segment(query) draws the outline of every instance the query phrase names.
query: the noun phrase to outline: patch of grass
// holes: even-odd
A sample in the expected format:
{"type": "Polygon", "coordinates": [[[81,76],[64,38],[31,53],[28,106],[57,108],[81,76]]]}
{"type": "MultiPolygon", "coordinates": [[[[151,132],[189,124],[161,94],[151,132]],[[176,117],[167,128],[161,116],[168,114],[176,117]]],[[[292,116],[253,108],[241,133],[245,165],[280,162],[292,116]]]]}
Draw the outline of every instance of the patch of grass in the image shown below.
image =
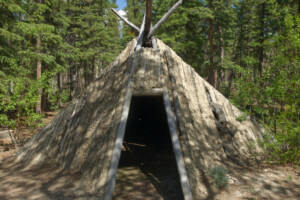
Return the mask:
{"type": "Polygon", "coordinates": [[[246,120],[247,116],[248,115],[244,113],[240,115],[236,118],[237,121],[242,122],[246,120]]]}
{"type": "Polygon", "coordinates": [[[284,182],[287,182],[285,183],[290,182],[294,179],[293,178],[292,176],[288,176],[285,181],[284,179],[284,182]]]}
{"type": "Polygon", "coordinates": [[[260,190],[256,188],[252,187],[250,189],[250,193],[253,195],[258,195],[258,194],[260,190]]]}
{"type": "Polygon", "coordinates": [[[208,170],[208,177],[209,175],[212,179],[214,184],[216,185],[217,189],[219,189],[226,188],[228,184],[229,180],[227,175],[227,171],[224,167],[220,166],[216,166],[214,167],[210,167],[208,170]]]}

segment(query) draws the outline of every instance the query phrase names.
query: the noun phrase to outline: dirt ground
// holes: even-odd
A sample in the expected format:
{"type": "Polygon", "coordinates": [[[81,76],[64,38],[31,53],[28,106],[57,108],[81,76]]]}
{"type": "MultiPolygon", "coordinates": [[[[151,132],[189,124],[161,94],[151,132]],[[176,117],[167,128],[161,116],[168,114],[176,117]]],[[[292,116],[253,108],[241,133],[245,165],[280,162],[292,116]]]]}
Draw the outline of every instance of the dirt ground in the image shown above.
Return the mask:
{"type": "Polygon", "coordinates": [[[123,166],[119,167],[117,174],[116,183],[113,198],[113,200],[123,200],[127,199],[142,200],[160,200],[164,199],[173,200],[179,200],[183,199],[182,192],[180,188],[179,180],[176,180],[177,170],[173,170],[169,169],[168,165],[157,167],[156,163],[148,166],[123,166]]]}
{"type": "MultiPolygon", "coordinates": [[[[43,199],[47,200],[54,199],[68,200],[69,199],[100,199],[95,195],[88,194],[80,190],[80,173],[60,172],[50,167],[52,166],[36,169],[25,170],[24,166],[16,166],[10,162],[17,150],[12,142],[8,139],[0,139],[0,199],[3,200],[43,199]]],[[[214,189],[210,194],[208,199],[225,200],[243,200],[274,199],[287,200],[285,199],[295,200],[300,199],[300,166],[276,166],[260,165],[252,167],[240,167],[229,172],[229,184],[227,188],[220,190],[214,189]]],[[[172,187],[168,187],[169,182],[165,179],[158,176],[157,170],[147,170],[146,168],[135,166],[125,166],[118,170],[116,185],[113,199],[118,200],[135,200],[178,199],[174,191],[172,191],[172,187]],[[168,190],[168,192],[161,192],[164,191],[168,190]]],[[[38,130],[32,132],[28,131],[23,135],[28,138],[38,130]]],[[[46,124],[53,116],[53,114],[49,114],[46,119],[46,124]]],[[[19,146],[23,145],[20,142],[19,146]]]]}
{"type": "MultiPolygon", "coordinates": [[[[300,173],[299,168],[288,166],[266,167],[247,168],[242,168],[229,175],[230,182],[227,188],[219,191],[215,188],[214,193],[210,194],[208,199],[225,200],[269,200],[278,199],[287,200],[285,199],[295,200],[300,199],[300,173]],[[234,176],[238,178],[233,178],[234,176]]],[[[168,190],[171,188],[165,187],[156,187],[160,184],[155,184],[151,178],[147,178],[140,168],[134,168],[124,168],[118,171],[117,177],[116,188],[114,194],[114,199],[125,199],[140,200],[145,199],[149,200],[160,199],[181,199],[170,195],[170,192],[163,196],[161,194],[166,194],[164,191],[163,193],[159,190],[168,190]]]]}
{"type": "Polygon", "coordinates": [[[162,199],[162,198],[156,188],[151,182],[145,174],[137,167],[125,167],[121,169],[118,169],[117,178],[117,179],[114,192],[113,197],[114,200],[130,199],[149,200],[157,200],[162,199]]]}
{"type": "MultiPolygon", "coordinates": [[[[14,142],[12,141],[10,137],[2,138],[0,136],[0,165],[2,160],[8,157],[12,156],[16,154],[18,150],[18,148],[22,147],[26,142],[29,139],[39,131],[43,128],[41,127],[36,128],[20,127],[19,134],[19,140],[17,140],[17,147],[16,147],[14,142]]],[[[45,125],[49,123],[54,118],[57,113],[56,111],[50,111],[52,112],[47,112],[44,114],[44,118],[42,120],[45,125]]],[[[15,139],[17,139],[15,131],[11,130],[11,132],[15,139]]],[[[8,129],[0,128],[1,131],[7,130],[8,129]]]]}
{"type": "MultiPolygon", "coordinates": [[[[96,196],[90,196],[83,191],[78,190],[80,182],[80,174],[64,173],[48,168],[24,170],[22,166],[15,166],[9,163],[10,159],[0,160],[0,200],[8,200],[12,199],[17,200],[29,199],[32,200],[43,199],[47,200],[54,199],[60,199],[64,200],[71,199],[91,199],[96,196]]],[[[241,200],[276,199],[287,200],[285,199],[295,200],[300,199],[300,171],[299,166],[256,166],[258,167],[241,168],[233,173],[229,173],[229,178],[230,182],[227,188],[219,191],[215,189],[208,199],[225,200],[241,200]]],[[[159,187],[158,180],[155,176],[155,174],[147,173],[139,167],[125,167],[118,170],[116,186],[114,192],[114,200],[134,200],[179,199],[174,196],[170,190],[167,196],[162,195],[161,190],[170,189],[165,186],[159,187]]],[[[13,154],[15,150],[5,153],[6,157],[9,153],[13,154]]]]}
{"type": "Polygon", "coordinates": [[[241,168],[233,173],[229,173],[229,178],[230,182],[229,186],[225,189],[217,192],[214,199],[222,200],[233,199],[231,200],[245,199],[249,200],[264,199],[280,199],[284,200],[288,199],[293,200],[300,199],[300,173],[299,166],[255,166],[257,167],[241,168]]]}
{"type": "Polygon", "coordinates": [[[52,199],[67,200],[75,199],[82,195],[82,191],[75,190],[80,182],[79,180],[79,176],[75,174],[71,175],[67,173],[61,173],[55,170],[48,168],[43,168],[27,170],[23,170],[23,166],[15,166],[11,164],[0,164],[0,200],[23,200],[27,199],[34,200],[38,200],[42,199],[48,200],[52,199]]]}
{"type": "MultiPolygon", "coordinates": [[[[97,196],[92,196],[79,189],[80,179],[80,174],[63,173],[49,168],[27,170],[23,170],[22,166],[13,166],[5,161],[1,161],[0,168],[0,200],[11,200],[9,199],[19,200],[27,199],[34,200],[42,200],[59,199],[63,200],[74,199],[93,199],[97,196]]],[[[287,166],[279,166],[275,167],[264,167],[241,169],[235,172],[241,174],[235,178],[230,173],[230,183],[228,187],[220,191],[215,190],[208,199],[225,200],[233,200],[280,199],[284,200],[286,199],[295,200],[300,199],[300,172],[298,168],[287,166]]],[[[164,187],[160,187],[156,184],[152,184],[157,180],[153,174],[145,173],[136,167],[126,167],[118,171],[116,186],[114,192],[113,200],[139,200],[178,199],[169,192],[169,196],[162,196],[161,190],[169,190],[170,188],[164,187]]]]}

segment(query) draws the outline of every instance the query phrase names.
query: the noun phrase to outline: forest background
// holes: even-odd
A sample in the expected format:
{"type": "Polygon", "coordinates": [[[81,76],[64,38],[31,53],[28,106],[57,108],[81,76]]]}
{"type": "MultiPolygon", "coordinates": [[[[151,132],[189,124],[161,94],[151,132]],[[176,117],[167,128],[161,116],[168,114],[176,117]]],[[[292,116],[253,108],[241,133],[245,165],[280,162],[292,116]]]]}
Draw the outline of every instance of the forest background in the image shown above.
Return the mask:
{"type": "MultiPolygon", "coordinates": [[[[184,0],[182,5],[157,31],[156,36],[168,45],[186,62],[195,68],[198,73],[220,91],[246,114],[237,118],[241,122],[247,117],[255,118],[266,127],[265,140],[260,143],[266,149],[264,157],[267,161],[274,163],[290,163],[299,164],[300,160],[300,21],[300,0],[184,0]]],[[[44,112],[51,110],[59,110],[68,102],[80,95],[83,90],[100,75],[101,71],[105,69],[137,34],[130,28],[121,24],[109,8],[117,8],[115,0],[0,0],[0,128],[10,128],[16,138],[21,138],[22,127],[34,127],[42,125],[41,120],[44,112]]],[[[128,20],[140,27],[145,8],[145,0],[127,0],[125,9],[128,20]]],[[[177,0],[153,0],[153,20],[154,24],[175,4],[177,0]]]]}

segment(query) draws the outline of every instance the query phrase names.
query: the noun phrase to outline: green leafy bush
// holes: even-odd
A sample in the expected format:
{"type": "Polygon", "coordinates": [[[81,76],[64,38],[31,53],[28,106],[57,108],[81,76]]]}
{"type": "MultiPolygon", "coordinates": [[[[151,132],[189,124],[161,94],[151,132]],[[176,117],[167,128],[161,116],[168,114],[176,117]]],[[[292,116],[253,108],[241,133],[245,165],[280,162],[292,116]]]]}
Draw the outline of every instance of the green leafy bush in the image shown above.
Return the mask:
{"type": "MultiPolygon", "coordinates": [[[[255,116],[265,127],[269,134],[265,136],[265,140],[260,142],[265,151],[265,157],[269,163],[288,163],[299,164],[300,156],[300,90],[300,70],[299,53],[300,43],[298,38],[300,38],[300,20],[299,16],[294,16],[285,10],[281,14],[282,20],[278,22],[284,28],[282,34],[275,34],[264,42],[266,50],[272,50],[273,54],[269,58],[267,65],[263,70],[261,76],[255,75],[251,72],[250,68],[243,68],[240,72],[240,76],[236,79],[235,86],[236,87],[231,100],[242,110],[248,112],[250,116],[255,116]]],[[[277,8],[273,7],[274,14],[279,14],[277,8]]],[[[243,120],[239,116],[237,120],[243,120]]],[[[252,61],[249,58],[247,62],[252,61]]]]}
{"type": "Polygon", "coordinates": [[[247,114],[244,113],[242,114],[236,118],[237,121],[242,122],[246,120],[247,118],[247,114]]]}
{"type": "Polygon", "coordinates": [[[37,100],[37,92],[38,87],[37,82],[29,79],[25,77],[0,76],[0,80],[2,84],[0,86],[0,127],[4,127],[15,130],[17,135],[15,136],[19,137],[18,131],[22,126],[37,127],[42,125],[41,121],[42,115],[35,113],[35,108],[37,100]]]}
{"type": "Polygon", "coordinates": [[[277,132],[277,134],[271,134],[269,133],[264,135],[264,137],[263,141],[258,142],[264,150],[264,155],[267,162],[272,163],[277,163],[284,164],[289,163],[300,164],[300,122],[296,123],[295,124],[287,121],[285,121],[285,127],[284,125],[285,130],[284,133],[281,127],[280,132],[277,132]]]}
{"type": "Polygon", "coordinates": [[[229,179],[228,181],[227,171],[224,167],[220,166],[216,166],[214,167],[210,167],[208,170],[208,177],[209,175],[212,179],[214,184],[216,185],[217,189],[219,189],[226,188],[228,184],[229,179]]]}

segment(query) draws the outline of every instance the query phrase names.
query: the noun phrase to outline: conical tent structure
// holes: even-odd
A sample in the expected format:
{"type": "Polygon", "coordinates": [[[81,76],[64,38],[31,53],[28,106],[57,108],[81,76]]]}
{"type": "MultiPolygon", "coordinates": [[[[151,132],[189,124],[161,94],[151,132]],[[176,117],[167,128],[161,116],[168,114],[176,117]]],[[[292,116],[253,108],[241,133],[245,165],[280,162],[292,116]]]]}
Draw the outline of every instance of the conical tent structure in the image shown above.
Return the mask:
{"type": "Polygon", "coordinates": [[[96,81],[92,83],[80,97],[74,100],[62,111],[57,115],[55,119],[30,140],[17,155],[17,160],[32,165],[56,164],[59,168],[67,170],[80,171],[82,183],[92,192],[97,192],[98,196],[108,199],[112,198],[112,193],[126,126],[131,99],[136,96],[162,96],[166,113],[174,151],[180,176],[181,184],[185,199],[198,199],[206,197],[208,191],[205,183],[205,170],[210,166],[223,163],[243,164],[251,157],[252,153],[261,151],[256,141],[261,138],[262,129],[260,125],[248,118],[241,122],[236,119],[244,114],[234,106],[220,93],[196,73],[194,69],[183,61],[174,51],[158,39],[154,38],[157,44],[157,48],[144,48],[136,49],[137,39],[132,40],[117,58],[101,75],[96,81]]]}
{"type": "MultiPolygon", "coordinates": [[[[75,99],[35,136],[17,153],[16,160],[31,166],[55,165],[60,169],[81,172],[82,187],[89,193],[96,194],[95,198],[106,199],[111,199],[113,194],[117,171],[122,149],[126,127],[133,120],[128,118],[130,110],[138,109],[146,103],[143,98],[139,99],[139,105],[134,105],[138,97],[160,97],[162,109],[155,112],[165,116],[165,127],[167,127],[176,163],[183,199],[196,199],[207,198],[210,192],[205,171],[211,166],[219,164],[229,166],[246,164],[253,154],[261,151],[257,143],[263,131],[261,126],[249,118],[242,121],[237,119],[244,114],[234,106],[220,93],[196,73],[194,69],[183,61],[174,51],[157,38],[153,37],[153,33],[182,2],[182,0],[176,3],[164,17],[152,28],[151,23],[152,1],[148,0],[146,4],[146,12],[143,23],[140,29],[123,18],[124,21],[140,33],[139,38],[132,40],[112,64],[104,70],[100,76],[91,84],[79,98],[75,99]]],[[[166,136],[155,135],[154,139],[157,143],[166,136]]],[[[151,124],[151,116],[147,120],[151,124]]],[[[147,109],[156,109],[154,106],[147,109]]],[[[137,117],[137,121],[141,120],[137,117]]]]}

